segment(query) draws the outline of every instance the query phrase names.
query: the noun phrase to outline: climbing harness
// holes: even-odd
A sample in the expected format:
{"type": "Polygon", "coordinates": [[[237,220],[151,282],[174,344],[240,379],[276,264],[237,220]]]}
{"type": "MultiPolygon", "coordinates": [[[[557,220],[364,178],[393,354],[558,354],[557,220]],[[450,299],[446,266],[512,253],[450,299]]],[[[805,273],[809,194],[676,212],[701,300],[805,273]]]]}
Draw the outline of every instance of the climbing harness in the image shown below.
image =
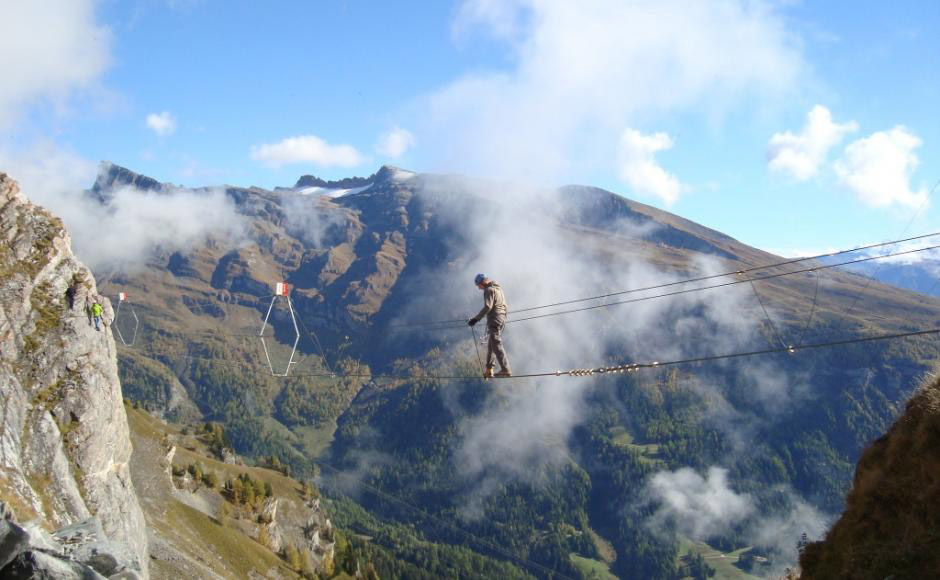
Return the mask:
{"type": "Polygon", "coordinates": [[[292,307],[292,303],[289,294],[289,285],[285,282],[280,282],[275,285],[275,291],[260,330],[259,335],[263,349],[270,371],[273,376],[285,377],[289,375],[292,365],[295,364],[294,359],[300,337],[297,320],[292,307]],[[275,303],[279,297],[284,297],[286,300],[291,319],[295,332],[295,339],[293,343],[292,350],[286,366],[282,372],[275,371],[265,339],[264,333],[267,327],[269,319],[275,303]]]}
{"type": "Polygon", "coordinates": [[[474,327],[470,325],[470,329],[473,337],[473,342],[475,347],[478,360],[481,368],[481,372],[485,374],[485,370],[480,353],[479,349],[479,345],[477,344],[477,340],[474,327]]]}

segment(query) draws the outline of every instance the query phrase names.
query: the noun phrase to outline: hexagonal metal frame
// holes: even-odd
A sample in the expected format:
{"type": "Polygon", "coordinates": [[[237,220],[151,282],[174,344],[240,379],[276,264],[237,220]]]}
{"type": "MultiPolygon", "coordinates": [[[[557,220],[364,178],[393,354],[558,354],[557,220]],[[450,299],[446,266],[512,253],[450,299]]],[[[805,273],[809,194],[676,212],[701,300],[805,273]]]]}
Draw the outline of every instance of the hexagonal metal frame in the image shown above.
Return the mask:
{"type": "Polygon", "coordinates": [[[129,347],[133,346],[137,336],[139,327],[139,319],[134,308],[129,305],[130,312],[134,319],[134,330],[130,342],[126,341],[117,323],[122,306],[125,300],[119,300],[118,305],[113,319],[111,325],[116,332],[123,345],[129,347]]]}
{"type": "Polygon", "coordinates": [[[277,294],[273,296],[259,334],[264,353],[273,377],[286,377],[290,374],[291,366],[295,363],[294,359],[299,341],[300,335],[295,314],[292,307],[292,303],[289,296],[283,296],[286,298],[296,336],[293,345],[291,354],[286,367],[282,373],[279,373],[274,370],[269,351],[263,334],[267,326],[274,305],[279,296],[277,294]]]}

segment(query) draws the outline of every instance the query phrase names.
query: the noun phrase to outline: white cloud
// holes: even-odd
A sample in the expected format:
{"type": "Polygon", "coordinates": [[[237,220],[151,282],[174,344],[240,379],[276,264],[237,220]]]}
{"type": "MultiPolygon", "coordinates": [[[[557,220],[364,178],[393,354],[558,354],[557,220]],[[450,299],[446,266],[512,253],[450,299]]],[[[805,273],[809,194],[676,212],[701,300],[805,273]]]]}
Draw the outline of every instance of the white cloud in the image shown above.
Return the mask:
{"type": "Polygon", "coordinates": [[[457,37],[469,36],[474,26],[485,23],[487,32],[497,39],[510,40],[518,37],[523,27],[524,14],[522,8],[524,3],[500,0],[476,0],[472,1],[464,1],[460,8],[458,16],[454,22],[453,31],[457,37]]]}
{"type": "Polygon", "coordinates": [[[382,135],[376,147],[377,152],[387,157],[393,158],[397,158],[404,154],[407,150],[416,144],[416,139],[412,133],[399,127],[395,127],[394,129],[382,135]]]}
{"type": "Polygon", "coordinates": [[[43,201],[65,221],[73,238],[76,253],[89,266],[98,271],[113,269],[129,272],[144,267],[149,259],[160,254],[204,245],[210,237],[233,246],[244,237],[245,222],[221,187],[199,192],[178,188],[158,193],[127,187],[115,191],[106,208],[84,198],[79,198],[77,193],[43,201]]]}
{"type": "Polygon", "coordinates": [[[353,146],[345,144],[339,145],[331,145],[324,140],[314,135],[303,135],[284,139],[277,143],[252,146],[251,158],[273,166],[301,163],[311,163],[323,167],[337,166],[342,167],[352,167],[362,164],[364,159],[361,155],[353,146]]]}
{"type": "Polygon", "coordinates": [[[895,254],[909,251],[913,253],[889,257],[880,260],[876,263],[913,264],[935,264],[940,265],[940,249],[926,249],[940,244],[940,237],[933,237],[925,239],[912,241],[896,245],[889,246],[868,250],[864,255],[875,256],[884,256],[888,254],[895,254]]]}
{"type": "Polygon", "coordinates": [[[81,157],[74,153],[60,148],[51,141],[45,140],[34,144],[30,149],[15,153],[5,150],[0,150],[0,171],[8,173],[10,177],[18,182],[21,190],[35,202],[40,202],[30,196],[30,192],[42,192],[50,196],[58,196],[71,191],[80,191],[92,184],[96,176],[97,164],[81,157]]]}
{"type": "Polygon", "coordinates": [[[19,183],[21,191],[34,203],[41,205],[64,220],[72,239],[74,250],[81,261],[98,272],[110,269],[134,270],[145,266],[147,260],[161,252],[182,250],[202,244],[209,236],[233,244],[242,239],[245,223],[222,188],[198,192],[180,189],[175,189],[158,193],[142,191],[129,187],[116,190],[106,207],[85,195],[82,191],[95,181],[96,164],[59,148],[50,142],[42,142],[26,152],[10,154],[0,150],[0,167],[19,183]]]}
{"type": "Polygon", "coordinates": [[[761,518],[751,523],[748,530],[748,538],[756,544],[773,550],[777,555],[773,569],[767,571],[774,574],[782,574],[785,567],[796,564],[799,556],[796,543],[804,533],[810,541],[820,540],[834,518],[821,512],[792,493],[787,493],[788,510],[761,518]]]}
{"type": "Polygon", "coordinates": [[[677,531],[695,540],[701,540],[711,536],[726,533],[735,525],[745,520],[754,512],[754,504],[750,494],[736,494],[727,484],[727,470],[711,466],[705,479],[689,467],[672,472],[664,471],[656,474],[648,481],[646,491],[651,499],[658,501],[660,505],[651,520],[651,526],[661,527],[665,524],[674,526],[677,531]]]}
{"type": "Polygon", "coordinates": [[[841,250],[842,248],[831,246],[826,248],[818,247],[779,247],[761,248],[762,250],[774,255],[789,259],[807,257],[825,254],[841,250]]]}
{"type": "Polygon", "coordinates": [[[770,512],[758,509],[756,499],[748,493],[738,494],[728,485],[726,469],[712,466],[704,478],[690,468],[681,468],[675,471],[661,471],[649,479],[644,490],[644,499],[659,504],[647,523],[654,532],[668,536],[675,532],[697,541],[734,532],[741,532],[750,544],[770,550],[773,564],[767,572],[772,576],[781,574],[786,567],[795,565],[798,558],[796,543],[804,532],[811,541],[819,539],[825,532],[833,518],[804,501],[787,486],[776,486],[766,491],[776,496],[777,507],[770,512]]]}
{"type": "Polygon", "coordinates": [[[887,207],[898,205],[919,208],[926,202],[928,195],[927,189],[923,186],[915,191],[911,189],[910,182],[911,176],[919,161],[914,151],[923,141],[903,126],[897,126],[888,131],[875,132],[868,137],[857,140],[846,146],[843,157],[835,163],[835,171],[841,183],[858,196],[863,203],[873,207],[887,207]]]}
{"type": "MultiPolygon", "coordinates": [[[[471,282],[478,271],[498,279],[514,309],[609,292],[613,288],[639,288],[677,281],[682,273],[666,271],[635,254],[611,261],[605,253],[587,252],[574,240],[578,234],[557,226],[577,215],[595,216],[604,197],[596,192],[573,190],[559,191],[504,181],[425,175],[419,186],[422,195],[447,194],[454,201],[436,215],[443,225],[469,244],[455,257],[425,274],[409,288],[433,287],[440,289],[433,303],[414,304],[403,312],[401,322],[467,317],[477,311],[481,295],[471,282]],[[566,272],[564,289],[557,284],[558,272],[566,272]]],[[[717,293],[697,293],[623,306],[624,310],[600,310],[552,319],[553,332],[542,332],[520,319],[509,325],[505,339],[514,370],[578,368],[597,360],[642,361],[670,360],[741,350],[759,341],[763,314],[752,289],[739,286],[717,293]],[[706,345],[700,337],[713,337],[706,345]]],[[[554,378],[538,379],[512,390],[490,389],[481,408],[463,409],[458,397],[442,394],[455,418],[460,436],[453,454],[459,475],[467,484],[461,514],[478,517],[485,513],[488,499],[505,484],[517,480],[540,486],[577,451],[568,449],[572,431],[588,418],[593,405],[586,399],[606,387],[587,378],[562,388],[554,378]]],[[[749,376],[741,376],[754,386],[754,399],[771,410],[792,400],[799,392],[773,379],[764,382],[749,376]]],[[[655,225],[610,213],[608,227],[620,237],[648,239],[655,225]]],[[[728,266],[716,257],[704,257],[688,265],[690,270],[706,276],[726,271],[728,266]]],[[[466,329],[454,336],[454,355],[477,360],[466,329]]],[[[748,417],[735,418],[735,432],[748,417]]],[[[766,376],[784,372],[764,367],[766,376]]],[[[731,366],[726,371],[738,375],[742,370],[731,366]]],[[[706,395],[720,396],[717,387],[706,395]]]]}
{"type": "Polygon", "coordinates": [[[672,205],[680,196],[681,186],[677,178],[667,172],[655,162],[655,152],[671,149],[673,143],[669,136],[662,132],[649,135],[644,135],[638,131],[627,128],[621,137],[619,150],[620,172],[621,179],[637,192],[654,195],[660,198],[668,205],[672,205]]]}
{"type": "Polygon", "coordinates": [[[825,106],[817,105],[807,115],[807,120],[801,132],[797,134],[788,131],[774,134],[769,143],[767,153],[768,163],[771,170],[789,174],[798,181],[806,180],[816,175],[824,162],[830,149],[840,143],[847,134],[858,130],[858,125],[854,120],[840,125],[833,122],[831,113],[825,106]]]}
{"type": "Polygon", "coordinates": [[[95,81],[110,63],[111,33],[109,29],[97,23],[95,19],[93,0],[48,0],[43,2],[5,2],[0,19],[0,68],[3,72],[3,81],[0,85],[0,128],[16,122],[26,108],[38,101],[47,99],[58,106],[75,90],[93,88],[95,81]]]}
{"type": "Polygon", "coordinates": [[[152,113],[146,116],[146,125],[160,136],[166,136],[175,132],[177,125],[175,117],[169,111],[164,111],[160,113],[152,113]]]}
{"type": "Polygon", "coordinates": [[[593,0],[579,3],[565,0],[465,0],[454,25],[463,35],[479,30],[506,43],[508,69],[467,74],[431,94],[422,109],[424,128],[418,133],[426,149],[439,156],[438,162],[450,169],[531,180],[534,173],[549,182],[575,168],[595,166],[601,158],[611,165],[623,127],[633,126],[643,117],[704,107],[717,111],[726,110],[746,94],[781,95],[791,91],[803,68],[802,59],[783,22],[767,3],[736,0],[690,3],[677,0],[626,3],[621,0],[593,0]]]}

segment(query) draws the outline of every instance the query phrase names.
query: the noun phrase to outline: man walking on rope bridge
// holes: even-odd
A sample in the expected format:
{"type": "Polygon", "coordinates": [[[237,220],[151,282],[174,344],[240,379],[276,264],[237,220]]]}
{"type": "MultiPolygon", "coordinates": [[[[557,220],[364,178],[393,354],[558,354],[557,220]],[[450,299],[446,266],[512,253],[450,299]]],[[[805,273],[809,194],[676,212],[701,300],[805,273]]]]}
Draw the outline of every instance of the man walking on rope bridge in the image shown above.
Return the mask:
{"type": "Polygon", "coordinates": [[[491,280],[481,273],[475,277],[474,283],[484,292],[484,306],[476,316],[468,320],[468,325],[472,327],[486,315],[487,321],[487,328],[489,337],[486,364],[483,378],[502,377],[511,377],[512,375],[507,355],[502,343],[501,333],[505,326],[508,308],[502,289],[497,282],[491,280]],[[494,375],[494,369],[496,361],[500,363],[501,370],[494,375]]]}

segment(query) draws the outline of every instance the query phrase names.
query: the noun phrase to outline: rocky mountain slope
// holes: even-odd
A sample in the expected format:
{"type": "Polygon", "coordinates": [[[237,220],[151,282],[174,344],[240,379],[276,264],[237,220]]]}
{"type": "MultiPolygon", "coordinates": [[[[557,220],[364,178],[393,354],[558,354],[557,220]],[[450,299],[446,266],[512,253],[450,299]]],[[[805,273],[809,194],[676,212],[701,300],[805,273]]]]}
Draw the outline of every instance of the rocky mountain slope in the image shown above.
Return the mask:
{"type": "MultiPolygon", "coordinates": [[[[160,310],[152,312],[151,321],[166,320],[191,328],[256,329],[259,311],[265,310],[275,282],[285,280],[293,284],[292,297],[311,327],[324,330],[332,346],[353,331],[374,339],[392,319],[417,316],[407,308],[415,302],[411,295],[431,274],[459,274],[479,256],[479,242],[466,217],[482,212],[484,221],[491,204],[480,192],[500,189],[499,184],[448,176],[417,174],[386,166],[368,178],[352,178],[319,186],[317,194],[303,194],[303,185],[316,179],[306,175],[297,187],[270,191],[258,188],[224,187],[248,227],[244,238],[199,245],[184,252],[158,252],[143,263],[99,273],[107,289],[130,289],[145,308],[159,303],[160,310]],[[330,197],[330,191],[356,191],[338,198],[330,197]]],[[[570,186],[541,194],[538,204],[552,219],[562,242],[578,249],[587,262],[597,262],[604,268],[598,277],[625,269],[638,258],[665,269],[691,275],[701,268],[700,257],[719,258],[721,271],[783,261],[780,257],[752,248],[716,231],[668,213],[597,188],[570,186]]],[[[842,324],[897,330],[913,319],[938,319],[937,302],[921,303],[915,295],[835,269],[825,271],[813,324],[825,324],[836,319],[842,324]],[[842,302],[861,292],[857,305],[850,313],[842,302]]],[[[816,283],[813,273],[761,282],[759,287],[782,324],[804,322],[816,283]]],[[[158,193],[173,188],[109,163],[95,185],[94,195],[105,195],[114,188],[135,187],[158,193]]],[[[455,304],[445,292],[438,303],[420,314],[427,319],[452,316],[455,304]]],[[[780,273],[783,269],[753,271],[752,276],[780,273]]]]}
{"type": "MultiPolygon", "coordinates": [[[[127,394],[153,412],[172,419],[220,421],[239,452],[249,458],[274,455],[302,474],[324,461],[450,522],[479,507],[487,518],[463,523],[472,533],[520,555],[573,575],[572,559],[618,554],[610,566],[615,574],[665,577],[678,566],[679,542],[652,536],[644,522],[654,509],[621,518],[624,506],[636,506],[651,476],[691,467],[704,474],[713,465],[727,467],[736,493],[749,494],[761,512],[780,513],[798,497],[829,513],[840,511],[859,451],[888,426],[940,351],[931,338],[863,344],[803,353],[689,366],[678,373],[657,372],[582,380],[520,381],[496,386],[473,381],[438,381],[422,375],[475,375],[477,363],[467,327],[402,327],[410,323],[458,319],[476,309],[480,297],[469,282],[477,271],[499,272],[513,309],[781,261],[713,230],[603,190],[578,186],[520,194],[515,186],[452,176],[416,174],[387,166],[368,178],[334,182],[306,179],[292,189],[223,188],[244,227],[240,239],[217,237],[182,248],[157,249],[132,267],[96,272],[106,293],[129,292],[143,325],[137,345],[120,348],[121,371],[127,394]],[[300,360],[288,378],[272,377],[257,336],[276,281],[288,280],[300,328],[300,360]],[[399,379],[330,378],[331,369],[362,376],[372,369],[399,379]],[[467,474],[468,456],[480,471],[467,474]],[[522,470],[512,462],[536,461],[522,470]]],[[[833,269],[752,282],[740,275],[734,288],[535,321],[512,320],[509,330],[516,372],[554,370],[560,366],[691,357],[940,326],[940,301],[833,269]]],[[[435,542],[476,545],[416,514],[367,495],[364,506],[399,525],[416,525],[435,542]]],[[[754,546],[752,562],[768,562],[775,545],[794,546],[799,537],[757,547],[744,526],[692,542],[730,553],[754,546]]],[[[271,315],[277,341],[267,343],[275,363],[285,364],[295,332],[282,300],[271,315]]],[[[152,199],[173,195],[173,190],[111,165],[100,182],[118,188],[144,184],[152,199]]],[[[788,271],[781,267],[751,272],[754,277],[788,271]]]]}
{"type": "MultiPolygon", "coordinates": [[[[435,347],[448,348],[467,335],[466,329],[400,329],[402,323],[453,319],[470,311],[477,298],[466,282],[475,263],[488,260],[479,247],[482,241],[465,217],[482,212],[484,222],[493,211],[481,192],[498,189],[500,185],[449,176],[423,175],[385,166],[368,178],[321,183],[319,195],[301,193],[315,178],[305,175],[294,189],[224,188],[247,226],[243,239],[217,240],[181,251],[156,251],[145,262],[115,271],[98,272],[101,287],[110,294],[129,291],[146,327],[159,332],[158,344],[149,344],[152,330],[137,349],[122,349],[126,387],[134,398],[179,418],[215,418],[227,397],[210,407],[200,402],[180,354],[198,355],[193,347],[206,340],[235,353],[272,400],[283,391],[284,381],[269,381],[262,374],[267,365],[259,344],[248,335],[257,333],[276,281],[290,282],[294,308],[303,324],[299,348],[306,357],[295,372],[325,372],[320,345],[336,360],[348,357],[381,372],[401,357],[420,357],[435,347]],[[332,198],[328,192],[355,185],[355,193],[332,198]],[[424,300],[430,290],[436,299],[424,300]]],[[[571,186],[541,194],[536,211],[547,212],[552,239],[595,269],[590,281],[578,280],[584,294],[610,292],[609,281],[641,264],[681,278],[703,274],[703,260],[711,260],[710,272],[730,271],[783,260],[700,225],[597,188],[571,186]]],[[[920,324],[940,324],[940,302],[831,268],[736,287],[748,299],[738,306],[771,345],[877,332],[903,332],[920,324]]],[[[564,284],[548,289],[527,280],[540,269],[534,264],[515,264],[502,268],[518,278],[503,282],[513,289],[513,307],[573,298],[564,284]]],[[[109,163],[95,185],[94,195],[106,195],[112,188],[139,187],[163,194],[171,187],[109,163]]],[[[607,356],[657,356],[646,341],[617,342],[586,364],[598,363],[607,356]]],[[[579,321],[605,329],[630,309],[595,310],[578,316],[579,321]]],[[[339,407],[311,418],[328,424],[357,393],[357,385],[347,385],[343,391],[327,394],[339,407]]],[[[273,327],[279,340],[289,345],[295,336],[285,311],[274,309],[273,327]]],[[[778,274],[806,264],[751,272],[754,277],[778,274]]],[[[714,354],[705,341],[689,347],[698,354],[714,354]]],[[[276,347],[275,359],[284,362],[288,354],[276,347]]],[[[664,318],[661,325],[667,333],[672,319],[664,318]]]]}
{"type": "Polygon", "coordinates": [[[154,578],[243,578],[255,576],[269,578],[296,578],[300,572],[330,574],[334,567],[334,532],[328,516],[320,506],[316,490],[271,469],[247,466],[227,450],[227,461],[220,460],[206,443],[207,434],[169,425],[139,409],[128,408],[134,452],[131,462],[132,473],[140,488],[140,495],[151,539],[152,574],[154,578]],[[260,491],[270,489],[270,496],[252,499],[250,503],[225,487],[240,476],[259,482],[260,491]],[[290,545],[307,567],[294,569],[286,556],[290,545]]]}
{"type": "Polygon", "coordinates": [[[800,559],[803,578],[912,578],[932,578],[940,576],[940,379],[934,378],[920,389],[907,404],[904,412],[887,433],[864,451],[857,467],[852,488],[848,495],[846,510],[822,541],[807,545],[800,559]]]}
{"type": "MultiPolygon", "coordinates": [[[[109,317],[111,303],[99,297],[94,277],[72,254],[69,237],[61,221],[28,201],[6,175],[0,174],[0,394],[3,400],[0,427],[0,496],[5,512],[32,532],[30,542],[5,544],[2,566],[9,566],[14,577],[29,577],[31,569],[94,575],[73,560],[86,562],[103,574],[137,573],[146,578],[148,569],[148,545],[144,519],[128,467],[132,451],[117,369],[117,349],[108,329],[97,331],[85,311],[87,301],[101,300],[109,317]],[[97,551],[117,556],[105,562],[93,562],[88,555],[97,551]],[[43,533],[56,530],[58,537],[51,539],[43,533]],[[78,553],[84,544],[90,552],[78,553]]],[[[7,529],[18,524],[6,522],[7,529]]]]}

